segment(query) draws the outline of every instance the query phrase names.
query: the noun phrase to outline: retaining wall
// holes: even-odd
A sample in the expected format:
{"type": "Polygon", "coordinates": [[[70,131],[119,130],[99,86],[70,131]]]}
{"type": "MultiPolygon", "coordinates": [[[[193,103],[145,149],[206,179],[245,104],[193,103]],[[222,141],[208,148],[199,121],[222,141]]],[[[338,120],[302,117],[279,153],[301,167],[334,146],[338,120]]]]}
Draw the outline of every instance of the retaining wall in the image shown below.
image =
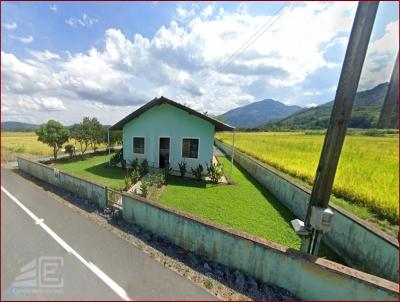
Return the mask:
{"type": "MultiPolygon", "coordinates": [[[[339,207],[331,203],[330,206],[334,214],[331,230],[323,236],[323,241],[333,250],[346,260],[353,267],[372,274],[397,282],[398,278],[399,257],[398,250],[399,246],[397,241],[393,238],[350,213],[339,207]]],[[[234,160],[237,163],[250,174],[262,185],[267,189],[297,217],[304,220],[306,214],[311,191],[295,183],[284,175],[276,170],[235,149],[234,160]]],[[[215,142],[216,146],[229,156],[231,155],[232,147],[217,140],[215,142]]]]}
{"type": "Polygon", "coordinates": [[[17,160],[19,169],[39,179],[68,191],[78,196],[89,200],[98,204],[100,208],[105,208],[106,206],[105,187],[95,183],[73,175],[58,170],[43,164],[26,159],[18,158],[17,160]]]}
{"type": "Polygon", "coordinates": [[[125,220],[138,224],[186,249],[204,256],[209,259],[243,271],[267,283],[277,285],[287,289],[302,299],[331,300],[396,300],[398,296],[398,285],[394,283],[344,266],[324,259],[305,255],[292,249],[209,222],[144,199],[123,193],[123,214],[125,220]]]}
{"type": "MultiPolygon", "coordinates": [[[[187,250],[195,252],[209,259],[243,271],[265,282],[286,288],[302,299],[365,300],[397,300],[398,296],[399,286],[393,282],[355,270],[339,264],[320,258],[304,255],[299,252],[268,241],[239,232],[186,214],[131,194],[123,193],[122,197],[123,205],[123,216],[126,221],[136,223],[158,235],[164,237],[187,250]]],[[[18,158],[18,165],[21,170],[49,183],[59,187],[104,206],[105,202],[104,187],[62,172],[57,176],[53,168],[25,159],[18,158]]]]}

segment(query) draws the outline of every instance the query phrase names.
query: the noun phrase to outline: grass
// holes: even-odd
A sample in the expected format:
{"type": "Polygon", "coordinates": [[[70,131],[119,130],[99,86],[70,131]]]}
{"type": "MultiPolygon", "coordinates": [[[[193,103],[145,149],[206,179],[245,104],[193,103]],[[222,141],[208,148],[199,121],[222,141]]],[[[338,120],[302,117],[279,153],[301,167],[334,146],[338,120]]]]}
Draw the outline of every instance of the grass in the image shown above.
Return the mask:
{"type": "MultiPolygon", "coordinates": [[[[293,248],[298,250],[301,242],[300,238],[291,227],[290,221],[295,218],[293,214],[260,185],[246,172],[235,164],[233,172],[234,185],[217,185],[191,179],[174,176],[170,176],[168,185],[157,188],[153,186],[149,188],[149,198],[171,207],[214,222],[293,248]]],[[[71,162],[57,163],[56,165],[59,169],[116,189],[121,189],[124,185],[124,178],[127,173],[120,168],[108,168],[108,155],[87,156],[85,160],[78,160],[71,162]]],[[[321,256],[339,262],[344,263],[338,256],[322,245],[321,256]]],[[[230,162],[227,158],[219,157],[220,162],[226,167],[230,167],[230,162]]]]}
{"type": "Polygon", "coordinates": [[[126,175],[126,172],[120,168],[112,167],[108,166],[109,155],[99,155],[93,156],[88,154],[83,161],[79,159],[71,162],[61,162],[56,164],[56,167],[64,171],[72,174],[78,176],[88,179],[116,190],[120,190],[125,186],[124,179],[126,175]]]}
{"type": "MultiPolygon", "coordinates": [[[[28,157],[41,156],[53,156],[53,149],[47,145],[37,140],[37,135],[33,132],[11,132],[5,131],[1,133],[1,146],[2,162],[7,161],[11,161],[16,160],[16,156],[23,155],[28,157]]],[[[68,143],[74,144],[74,140],[72,140],[68,143]]],[[[100,145],[99,148],[105,147],[105,145],[100,145]]],[[[78,144],[76,149],[79,149],[78,144]]],[[[58,153],[61,154],[61,152],[58,153]]]]}
{"type": "MultiPolygon", "coordinates": [[[[398,136],[384,137],[356,136],[347,136],[343,150],[335,180],[333,191],[336,197],[344,198],[352,204],[346,208],[356,210],[355,205],[362,205],[371,213],[380,219],[386,219],[392,224],[397,224],[399,195],[398,190],[398,163],[398,136]]],[[[311,185],[313,181],[324,139],[324,135],[306,135],[302,133],[285,133],[258,132],[254,133],[237,133],[235,145],[241,151],[286,173],[311,185]]],[[[216,137],[227,144],[231,143],[231,133],[219,133],[216,137]]]]}
{"type": "MultiPolygon", "coordinates": [[[[300,246],[300,239],[293,230],[290,224],[290,220],[295,218],[288,209],[287,209],[268,192],[252,179],[250,175],[235,166],[233,173],[233,179],[237,185],[215,185],[192,179],[176,177],[171,177],[167,186],[160,200],[161,203],[205,219],[217,222],[226,226],[265,238],[284,245],[298,249],[300,246]]],[[[229,160],[219,157],[220,162],[226,167],[230,165],[229,160]]]]}

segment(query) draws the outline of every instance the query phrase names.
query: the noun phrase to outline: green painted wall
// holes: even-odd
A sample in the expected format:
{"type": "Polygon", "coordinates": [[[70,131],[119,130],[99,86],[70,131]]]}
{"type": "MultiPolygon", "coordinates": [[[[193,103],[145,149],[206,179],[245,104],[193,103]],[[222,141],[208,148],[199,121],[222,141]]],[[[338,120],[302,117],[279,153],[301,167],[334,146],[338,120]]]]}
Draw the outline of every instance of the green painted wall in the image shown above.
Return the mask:
{"type": "Polygon", "coordinates": [[[64,172],[59,171],[58,178],[55,174],[54,169],[45,165],[28,160],[20,158],[18,158],[18,167],[23,171],[41,180],[66,190],[83,198],[85,198],[93,202],[93,203],[97,203],[100,208],[106,208],[105,189],[103,186],[90,182],[68,174],[64,172]]]}
{"type": "Polygon", "coordinates": [[[159,161],[159,137],[170,137],[170,165],[174,170],[178,170],[178,163],[182,161],[182,138],[199,138],[199,159],[184,159],[187,163],[188,168],[195,167],[199,164],[204,165],[212,159],[214,138],[214,125],[200,118],[168,104],[162,104],[162,105],[154,107],[140,115],[139,117],[128,122],[123,128],[123,153],[124,159],[129,160],[137,158],[141,161],[146,157],[151,166],[158,167],[159,161]],[[145,137],[145,154],[133,154],[133,136],[145,137]]]}
{"type": "MultiPolygon", "coordinates": [[[[193,251],[209,259],[243,271],[265,282],[286,288],[302,299],[331,300],[398,300],[398,285],[393,283],[325,260],[312,257],[305,257],[298,252],[273,243],[251,238],[244,234],[236,233],[227,229],[175,211],[132,195],[123,194],[123,216],[126,221],[138,224],[158,235],[166,237],[171,241],[187,250],[193,251]]],[[[103,208],[105,204],[105,196],[104,187],[63,172],[56,176],[53,168],[30,160],[18,158],[18,168],[35,177],[97,203],[103,208]]]]}
{"type": "MultiPolygon", "coordinates": [[[[375,231],[359,218],[355,217],[339,207],[332,204],[330,207],[334,213],[331,230],[323,236],[323,240],[331,249],[335,251],[349,263],[354,267],[363,271],[397,282],[398,280],[398,266],[399,262],[398,245],[395,239],[391,239],[380,231],[375,231]]],[[[308,203],[310,198],[310,191],[295,184],[281,176],[277,171],[258,162],[249,156],[236,150],[234,156],[234,160],[247,171],[262,185],[273,194],[295,215],[299,218],[304,220],[307,210],[308,203]]],[[[231,155],[231,147],[230,147],[216,140],[216,145],[227,154],[231,155]]]]}
{"type": "Polygon", "coordinates": [[[301,299],[316,300],[397,300],[396,284],[385,280],[362,273],[343,266],[334,264],[329,261],[312,257],[304,257],[300,253],[276,244],[267,242],[262,243],[232,232],[217,226],[211,226],[195,218],[190,218],[168,209],[160,205],[140,200],[131,195],[123,194],[123,214],[125,220],[138,224],[158,235],[166,238],[187,250],[193,251],[209,259],[243,271],[267,283],[276,285],[288,289],[301,299]]]}

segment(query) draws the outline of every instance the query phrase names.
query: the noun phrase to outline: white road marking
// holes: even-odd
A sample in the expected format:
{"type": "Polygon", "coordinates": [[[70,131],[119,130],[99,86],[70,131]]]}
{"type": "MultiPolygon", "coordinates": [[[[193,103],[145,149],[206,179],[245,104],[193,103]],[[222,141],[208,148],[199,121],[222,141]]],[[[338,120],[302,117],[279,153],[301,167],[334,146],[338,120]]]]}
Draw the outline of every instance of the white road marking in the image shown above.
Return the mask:
{"type": "Polygon", "coordinates": [[[20,207],[41,227],[58,243],[69,253],[73,255],[83,264],[88,268],[108,286],[119,296],[124,300],[128,301],[131,300],[123,288],[120,286],[93,263],[87,261],[70,246],[43,222],[43,219],[40,219],[31,211],[15,197],[10,193],[1,185],[1,190],[12,200],[20,207]]]}

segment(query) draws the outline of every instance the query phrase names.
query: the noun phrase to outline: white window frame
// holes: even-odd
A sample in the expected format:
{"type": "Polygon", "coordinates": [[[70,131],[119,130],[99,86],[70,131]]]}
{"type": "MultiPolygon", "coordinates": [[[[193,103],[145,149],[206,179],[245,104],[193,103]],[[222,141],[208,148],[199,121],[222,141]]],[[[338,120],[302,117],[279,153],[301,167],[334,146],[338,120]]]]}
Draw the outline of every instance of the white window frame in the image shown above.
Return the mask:
{"type": "Polygon", "coordinates": [[[181,154],[181,158],[187,160],[197,160],[199,159],[200,151],[200,138],[198,137],[181,137],[181,148],[180,146],[181,154]],[[198,149],[197,156],[196,158],[188,157],[184,157],[183,154],[183,140],[185,139],[197,139],[198,141],[198,149]]]}
{"type": "Polygon", "coordinates": [[[133,136],[132,139],[133,154],[142,155],[144,155],[146,151],[146,140],[144,136],[133,136]],[[143,148],[143,153],[137,153],[135,152],[134,141],[135,138],[143,138],[143,143],[144,141],[143,148]]]}

